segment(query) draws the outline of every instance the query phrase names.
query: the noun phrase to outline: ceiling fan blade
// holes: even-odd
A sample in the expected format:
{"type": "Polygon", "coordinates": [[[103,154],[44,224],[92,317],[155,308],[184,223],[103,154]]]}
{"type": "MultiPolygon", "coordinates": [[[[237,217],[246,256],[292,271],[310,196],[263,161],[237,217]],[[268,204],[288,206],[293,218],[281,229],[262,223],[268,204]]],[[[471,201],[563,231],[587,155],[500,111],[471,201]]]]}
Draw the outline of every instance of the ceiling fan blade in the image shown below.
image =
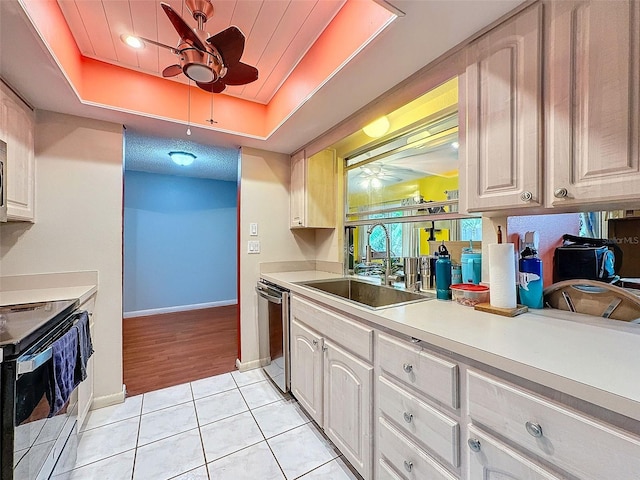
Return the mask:
{"type": "Polygon", "coordinates": [[[202,89],[208,92],[215,93],[221,93],[226,87],[226,83],[221,79],[217,79],[219,80],[209,83],[196,82],[197,86],[202,89]]]}
{"type": "Polygon", "coordinates": [[[181,65],[175,64],[177,65],[172,65],[167,67],[163,70],[162,75],[164,77],[171,77],[176,76],[182,73],[182,69],[181,65]]]}
{"type": "Polygon", "coordinates": [[[196,48],[204,52],[207,51],[205,46],[196,34],[182,18],[175,12],[171,6],[165,3],[161,2],[161,6],[177,32],[183,40],[187,41],[193,45],[196,48]]]}
{"type": "Polygon", "coordinates": [[[222,57],[224,62],[227,67],[234,65],[239,62],[243,53],[245,42],[245,37],[241,31],[235,26],[232,26],[208,38],[207,42],[216,48],[222,57]]]}
{"type": "Polygon", "coordinates": [[[227,85],[242,85],[250,83],[258,79],[258,71],[255,67],[239,62],[231,66],[227,66],[228,69],[226,75],[222,78],[227,85]]]}

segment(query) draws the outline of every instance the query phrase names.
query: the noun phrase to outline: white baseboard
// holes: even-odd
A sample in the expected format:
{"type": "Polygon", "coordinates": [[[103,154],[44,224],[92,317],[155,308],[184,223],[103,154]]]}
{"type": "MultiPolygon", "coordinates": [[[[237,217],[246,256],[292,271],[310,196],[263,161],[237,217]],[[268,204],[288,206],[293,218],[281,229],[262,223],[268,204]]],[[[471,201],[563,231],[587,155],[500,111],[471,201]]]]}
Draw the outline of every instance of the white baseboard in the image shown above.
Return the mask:
{"type": "Polygon", "coordinates": [[[260,359],[247,362],[242,362],[238,359],[236,359],[236,367],[238,371],[243,372],[254,369],[259,368],[266,365],[270,363],[270,358],[263,358],[265,359],[260,359]]]}
{"type": "Polygon", "coordinates": [[[91,407],[91,410],[93,410],[117,404],[124,402],[126,395],[126,388],[124,384],[122,386],[122,391],[118,393],[99,397],[94,397],[91,407]]]}
{"type": "Polygon", "coordinates": [[[231,300],[226,300],[211,302],[196,304],[167,307],[160,308],[127,312],[123,312],[123,319],[142,316],[147,316],[167,313],[171,313],[208,308],[215,307],[233,305],[237,304],[237,299],[229,299],[231,300]]]}

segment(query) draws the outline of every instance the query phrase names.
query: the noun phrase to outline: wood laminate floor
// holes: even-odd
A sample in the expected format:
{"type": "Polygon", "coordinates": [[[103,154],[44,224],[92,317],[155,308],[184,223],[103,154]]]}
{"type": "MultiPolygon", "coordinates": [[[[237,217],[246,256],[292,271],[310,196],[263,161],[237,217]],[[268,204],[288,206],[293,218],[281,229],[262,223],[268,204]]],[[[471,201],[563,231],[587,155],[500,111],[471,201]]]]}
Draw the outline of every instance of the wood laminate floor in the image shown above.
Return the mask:
{"type": "Polygon", "coordinates": [[[124,382],[129,396],[136,395],[217,375],[235,370],[235,363],[237,356],[237,305],[227,306],[148,316],[123,319],[123,342],[124,382]]]}

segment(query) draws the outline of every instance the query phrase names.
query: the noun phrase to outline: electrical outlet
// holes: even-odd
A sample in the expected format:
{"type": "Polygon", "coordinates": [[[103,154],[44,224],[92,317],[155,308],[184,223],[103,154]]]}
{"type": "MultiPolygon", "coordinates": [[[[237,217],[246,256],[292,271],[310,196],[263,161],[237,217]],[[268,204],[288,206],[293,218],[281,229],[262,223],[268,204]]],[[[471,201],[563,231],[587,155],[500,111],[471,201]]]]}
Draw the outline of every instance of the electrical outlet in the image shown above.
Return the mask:
{"type": "Polygon", "coordinates": [[[249,232],[250,236],[257,236],[258,234],[258,224],[256,223],[250,223],[249,226],[249,232]]]}
{"type": "Polygon", "coordinates": [[[248,241],[248,253],[251,254],[256,254],[260,253],[260,241],[256,240],[251,240],[253,241],[248,241]]]}

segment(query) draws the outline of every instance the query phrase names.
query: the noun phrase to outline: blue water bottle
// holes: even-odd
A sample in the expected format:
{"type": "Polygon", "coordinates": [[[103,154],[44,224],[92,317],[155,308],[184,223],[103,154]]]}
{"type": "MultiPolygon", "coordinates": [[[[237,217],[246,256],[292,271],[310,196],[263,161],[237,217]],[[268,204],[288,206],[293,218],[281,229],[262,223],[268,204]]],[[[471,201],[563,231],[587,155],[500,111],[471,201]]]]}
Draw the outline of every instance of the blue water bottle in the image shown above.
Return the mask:
{"type": "Polygon", "coordinates": [[[527,246],[521,254],[521,258],[519,261],[519,290],[520,302],[530,308],[539,309],[543,308],[543,280],[542,263],[541,259],[537,257],[537,251],[531,247],[527,246]]]}
{"type": "Polygon", "coordinates": [[[451,262],[449,253],[443,242],[439,247],[438,252],[438,259],[436,262],[436,293],[437,299],[446,300],[451,300],[451,262]]]}

